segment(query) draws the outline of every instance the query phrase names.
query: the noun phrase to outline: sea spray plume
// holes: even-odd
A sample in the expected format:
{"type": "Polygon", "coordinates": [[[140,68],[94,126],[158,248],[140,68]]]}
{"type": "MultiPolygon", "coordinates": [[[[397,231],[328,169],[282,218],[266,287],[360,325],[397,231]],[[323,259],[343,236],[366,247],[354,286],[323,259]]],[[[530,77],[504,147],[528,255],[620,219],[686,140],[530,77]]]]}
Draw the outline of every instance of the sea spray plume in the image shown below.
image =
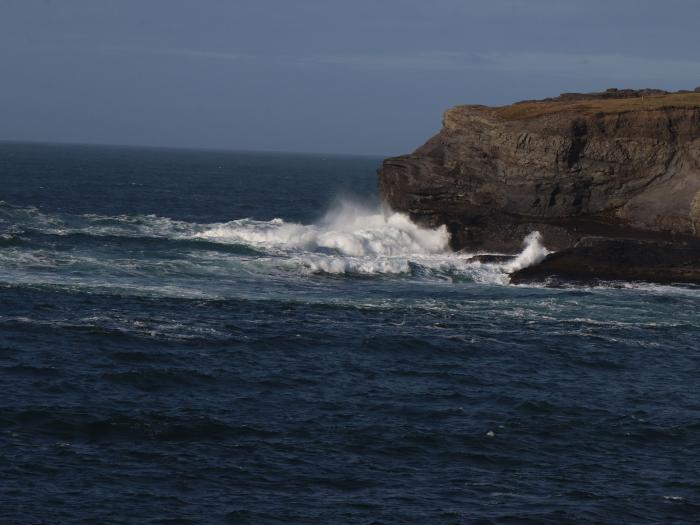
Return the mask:
{"type": "Polygon", "coordinates": [[[319,224],[323,232],[320,236],[321,247],[332,248],[343,254],[356,256],[371,255],[385,255],[434,254],[448,251],[449,235],[445,226],[435,229],[425,229],[413,223],[407,215],[395,212],[387,207],[369,207],[355,202],[344,200],[330,210],[319,224]]]}
{"type": "MultiPolygon", "coordinates": [[[[542,244],[542,236],[537,232],[532,232],[523,240],[523,250],[508,263],[483,263],[479,261],[470,261],[468,255],[447,250],[431,253],[403,253],[399,255],[368,255],[358,256],[304,252],[299,254],[292,255],[292,259],[313,273],[378,275],[376,274],[409,274],[415,277],[445,280],[472,280],[477,282],[504,285],[509,285],[509,274],[513,271],[538,263],[550,253],[542,244]]],[[[393,212],[390,212],[387,221],[391,220],[393,212]]]]}
{"type": "MultiPolygon", "coordinates": [[[[229,276],[232,263],[255,273],[275,272],[378,275],[406,275],[423,280],[471,280],[484,283],[509,284],[509,273],[540,261],[549,253],[542,245],[540,233],[534,232],[525,239],[522,252],[508,263],[485,263],[469,260],[469,254],[452,252],[449,248],[449,235],[445,227],[426,229],[412,222],[408,216],[377,204],[370,205],[342,198],[331,206],[324,216],[314,223],[305,225],[277,219],[266,221],[239,219],[222,223],[191,223],[154,215],[40,215],[36,209],[10,209],[6,211],[42,233],[61,235],[79,234],[89,236],[138,237],[190,242],[188,262],[179,269],[185,272],[198,268],[210,274],[220,272],[223,277],[229,276]],[[215,244],[253,248],[255,255],[242,258],[230,251],[216,252],[215,244]],[[200,251],[196,247],[199,240],[206,240],[200,251]]],[[[4,265],[22,271],[28,256],[38,265],[33,254],[16,254],[13,237],[0,257],[4,265]]],[[[48,257],[40,254],[42,265],[50,267],[76,263],[93,269],[95,261],[80,256],[70,260],[60,254],[48,257]]],[[[146,275],[150,275],[154,268],[150,264],[127,260],[146,275]]],[[[110,265],[121,273],[125,268],[121,257],[110,265]]],[[[103,276],[105,268],[101,265],[92,272],[103,276]]]]}
{"type": "Polygon", "coordinates": [[[407,215],[386,210],[368,208],[358,204],[345,201],[335,206],[316,224],[307,225],[288,223],[281,219],[269,221],[257,221],[246,219],[211,225],[204,231],[197,233],[195,237],[224,242],[247,244],[257,248],[292,251],[330,252],[348,256],[390,256],[443,253],[449,251],[449,234],[445,226],[435,229],[425,229],[413,223],[407,215]]]}
{"type": "Polygon", "coordinates": [[[542,243],[542,236],[539,231],[534,231],[525,237],[523,244],[523,251],[512,261],[503,265],[503,270],[508,274],[539,263],[551,252],[544,247],[542,243]]]}

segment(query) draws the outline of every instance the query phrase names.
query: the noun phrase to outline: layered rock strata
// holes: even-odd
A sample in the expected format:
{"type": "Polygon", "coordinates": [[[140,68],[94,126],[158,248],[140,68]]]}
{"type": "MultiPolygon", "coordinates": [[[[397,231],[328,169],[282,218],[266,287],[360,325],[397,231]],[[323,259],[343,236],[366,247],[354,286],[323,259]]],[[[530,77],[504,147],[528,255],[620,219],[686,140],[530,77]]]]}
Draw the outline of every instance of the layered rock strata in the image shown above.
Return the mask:
{"type": "Polygon", "coordinates": [[[643,246],[688,245],[692,253],[700,236],[700,92],[669,93],[657,90],[612,90],[594,94],[565,94],[553,99],[523,102],[504,107],[458,106],[445,112],[441,131],[412,154],[386,159],[379,171],[379,186],[384,199],[394,209],[406,212],[421,224],[435,226],[446,223],[452,235],[453,249],[517,252],[523,237],[535,229],[542,233],[546,247],[555,251],[578,248],[576,253],[593,253],[592,244],[612,239],[643,242],[643,246]]]}

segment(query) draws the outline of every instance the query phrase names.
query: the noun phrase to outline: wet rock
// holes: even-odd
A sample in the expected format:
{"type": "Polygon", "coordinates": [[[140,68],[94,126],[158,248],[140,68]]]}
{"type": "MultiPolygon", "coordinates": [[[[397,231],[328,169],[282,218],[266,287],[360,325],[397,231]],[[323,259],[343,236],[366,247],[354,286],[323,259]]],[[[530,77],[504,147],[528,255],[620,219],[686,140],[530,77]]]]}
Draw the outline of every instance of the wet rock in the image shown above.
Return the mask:
{"type": "Polygon", "coordinates": [[[468,258],[466,262],[478,262],[484,264],[502,264],[507,263],[513,261],[516,257],[516,255],[487,254],[480,254],[468,258]]]}
{"type": "Polygon", "coordinates": [[[518,284],[532,282],[545,282],[549,280],[563,280],[589,283],[604,280],[642,281],[667,284],[678,283],[687,283],[700,284],[700,241],[684,241],[672,243],[632,239],[593,238],[583,240],[575,246],[549,255],[540,264],[519,270],[511,275],[511,283],[518,284]]]}

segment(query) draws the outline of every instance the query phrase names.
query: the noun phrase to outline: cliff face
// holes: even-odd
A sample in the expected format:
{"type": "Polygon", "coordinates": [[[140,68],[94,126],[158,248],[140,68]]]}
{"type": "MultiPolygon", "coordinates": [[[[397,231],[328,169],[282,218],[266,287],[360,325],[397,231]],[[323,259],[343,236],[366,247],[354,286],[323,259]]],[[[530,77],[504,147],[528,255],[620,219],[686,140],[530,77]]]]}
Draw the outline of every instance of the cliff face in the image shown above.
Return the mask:
{"type": "Polygon", "coordinates": [[[606,93],[587,95],[571,94],[543,101],[525,102],[506,107],[458,106],[445,112],[442,130],[412,154],[386,159],[379,172],[380,190],[388,204],[397,210],[407,212],[417,221],[429,225],[448,224],[455,249],[516,250],[525,234],[539,229],[548,248],[556,250],[575,246],[582,238],[594,236],[690,241],[700,237],[700,93],[610,90],[606,93]]]}

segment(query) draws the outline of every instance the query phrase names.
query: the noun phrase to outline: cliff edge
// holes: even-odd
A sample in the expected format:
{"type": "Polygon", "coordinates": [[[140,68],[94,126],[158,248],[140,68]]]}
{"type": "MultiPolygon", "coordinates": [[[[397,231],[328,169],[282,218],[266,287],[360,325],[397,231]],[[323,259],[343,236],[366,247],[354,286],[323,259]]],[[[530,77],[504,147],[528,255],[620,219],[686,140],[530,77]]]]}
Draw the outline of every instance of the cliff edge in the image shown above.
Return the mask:
{"type": "MultiPolygon", "coordinates": [[[[658,90],[613,90],[590,94],[568,94],[540,101],[526,101],[503,107],[457,106],[445,112],[441,131],[412,154],[386,159],[379,171],[379,188],[385,200],[395,210],[406,212],[417,222],[431,226],[446,224],[451,233],[453,248],[516,252],[523,238],[534,229],[540,231],[548,248],[570,254],[601,252],[591,247],[597,242],[615,240],[620,254],[626,241],[639,253],[639,246],[663,246],[672,252],[678,246],[686,259],[700,254],[700,87],[694,91],[671,93],[658,90]]],[[[685,259],[684,282],[700,282],[700,268],[685,259]]],[[[640,273],[642,279],[665,281],[653,277],[662,270],[640,273]]]]}

